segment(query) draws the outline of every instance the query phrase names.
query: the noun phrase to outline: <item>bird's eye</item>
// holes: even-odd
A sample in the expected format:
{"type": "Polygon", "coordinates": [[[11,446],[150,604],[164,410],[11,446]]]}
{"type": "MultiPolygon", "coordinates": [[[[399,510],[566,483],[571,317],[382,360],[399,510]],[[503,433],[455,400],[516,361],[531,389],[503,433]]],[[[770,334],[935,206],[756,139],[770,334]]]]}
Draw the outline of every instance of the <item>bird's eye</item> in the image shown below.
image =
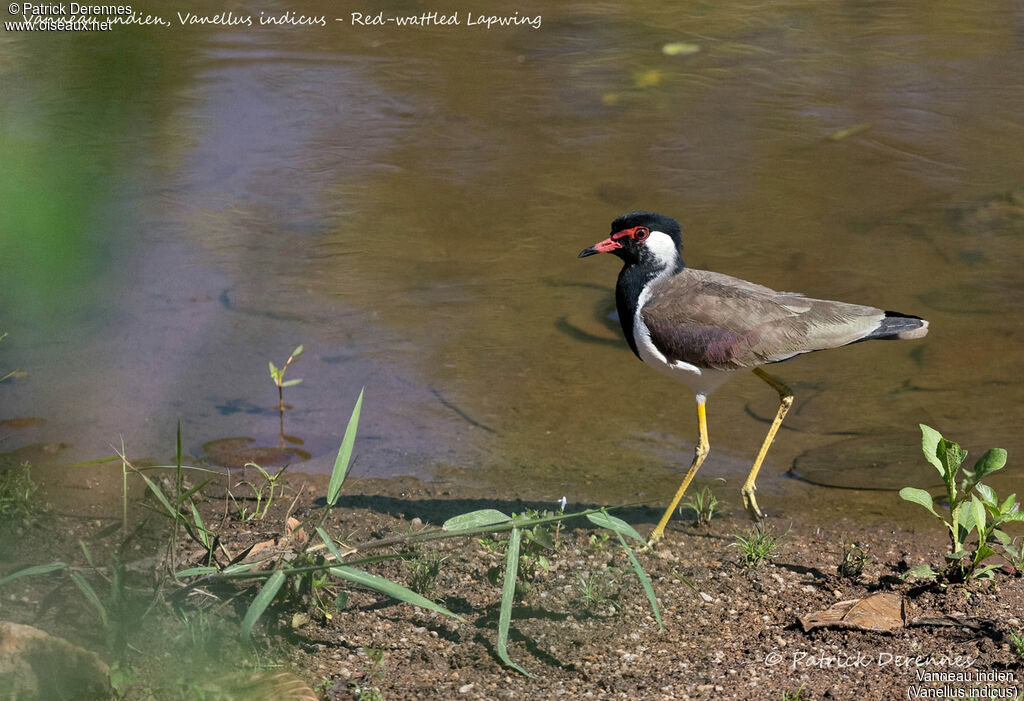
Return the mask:
{"type": "Polygon", "coordinates": [[[634,240],[638,241],[642,241],[649,237],[650,231],[647,227],[637,227],[634,232],[633,236],[634,240]]]}

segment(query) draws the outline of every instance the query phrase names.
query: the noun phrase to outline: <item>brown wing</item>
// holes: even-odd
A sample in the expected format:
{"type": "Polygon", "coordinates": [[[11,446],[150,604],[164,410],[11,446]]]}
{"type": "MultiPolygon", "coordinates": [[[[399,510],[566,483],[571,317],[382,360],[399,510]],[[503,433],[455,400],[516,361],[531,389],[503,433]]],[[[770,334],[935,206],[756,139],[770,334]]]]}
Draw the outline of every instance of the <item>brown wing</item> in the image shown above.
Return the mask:
{"type": "Polygon", "coordinates": [[[679,360],[702,368],[731,369],[749,368],[790,358],[798,354],[840,346],[863,339],[878,328],[886,313],[876,308],[831,301],[811,299],[794,294],[777,292],[766,287],[713,272],[685,269],[680,273],[657,285],[641,313],[655,346],[671,361],[679,360]]]}

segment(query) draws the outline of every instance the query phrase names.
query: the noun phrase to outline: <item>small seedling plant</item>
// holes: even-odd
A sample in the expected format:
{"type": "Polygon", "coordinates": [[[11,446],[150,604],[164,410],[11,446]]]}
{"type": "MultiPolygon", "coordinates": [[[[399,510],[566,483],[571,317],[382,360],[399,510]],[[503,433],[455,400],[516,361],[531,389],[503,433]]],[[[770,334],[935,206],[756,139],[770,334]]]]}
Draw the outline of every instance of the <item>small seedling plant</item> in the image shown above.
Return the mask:
{"type": "Polygon", "coordinates": [[[739,548],[741,555],[741,562],[748,567],[754,568],[773,560],[780,554],[780,541],[783,536],[775,536],[759,523],[748,531],[746,535],[734,534],[735,541],[729,546],[739,548]]]}
{"type": "Polygon", "coordinates": [[[710,486],[704,486],[702,489],[695,491],[691,500],[684,503],[682,506],[692,509],[695,513],[695,526],[701,528],[707,527],[714,516],[717,508],[721,503],[711,490],[710,486]]]}
{"type": "Polygon", "coordinates": [[[228,495],[234,504],[238,518],[242,521],[265,518],[274,498],[284,487],[280,484],[282,476],[289,465],[283,466],[273,475],[259,465],[253,462],[245,463],[245,468],[255,468],[263,478],[263,482],[253,482],[243,479],[239,484],[248,486],[252,491],[256,502],[255,509],[249,509],[247,502],[240,503],[229,490],[228,495]]]}
{"type": "Polygon", "coordinates": [[[1000,546],[1007,561],[1014,565],[1014,557],[1021,555],[1015,549],[1015,541],[1002,529],[1005,523],[1024,521],[1024,516],[1015,500],[1015,493],[1000,502],[993,488],[981,483],[985,477],[1003,468],[1007,461],[1007,452],[999,448],[987,450],[970,470],[962,466],[968,453],[954,442],[946,440],[936,429],[920,424],[924,456],[938,471],[945,485],[947,513],[938,511],[930,492],[907,486],[898,492],[903,499],[921,505],[944,524],[950,539],[950,552],[945,555],[946,567],[938,573],[926,563],[910,569],[909,574],[924,579],[937,578],[941,573],[948,581],[964,582],[979,578],[990,578],[998,565],[984,562],[997,552],[994,546],[1000,546]],[[976,540],[971,546],[967,544],[973,533],[976,540]]]}
{"type": "Polygon", "coordinates": [[[839,576],[845,579],[858,580],[861,576],[865,566],[870,559],[865,548],[856,543],[848,543],[844,541],[841,544],[840,561],[836,569],[839,576]]]}
{"type": "Polygon", "coordinates": [[[296,385],[302,382],[300,378],[285,380],[284,377],[287,370],[302,354],[305,349],[300,345],[295,348],[281,368],[279,368],[271,361],[269,361],[269,369],[270,375],[278,390],[279,396],[279,404],[278,409],[281,413],[286,409],[283,400],[283,388],[296,385]]]}

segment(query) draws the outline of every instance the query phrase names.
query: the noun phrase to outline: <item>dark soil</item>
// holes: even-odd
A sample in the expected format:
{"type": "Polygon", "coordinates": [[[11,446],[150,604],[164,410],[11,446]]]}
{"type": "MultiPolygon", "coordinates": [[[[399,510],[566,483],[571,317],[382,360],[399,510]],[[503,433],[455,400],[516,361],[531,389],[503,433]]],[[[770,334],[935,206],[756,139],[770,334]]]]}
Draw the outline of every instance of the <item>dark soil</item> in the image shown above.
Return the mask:
{"type": "MultiPolygon", "coordinates": [[[[743,564],[733,534],[745,534],[752,526],[741,508],[716,516],[707,528],[692,527],[692,511],[675,520],[654,552],[637,553],[657,595],[664,624],[662,631],[621,547],[582,518],[562,525],[546,571],[540,568],[522,591],[513,612],[509,654],[533,679],[504,667],[495,651],[500,591],[493,574],[502,566],[502,535],[483,545],[476,539],[450,539],[373,553],[404,555],[365,569],[409,586],[416,563],[445,557],[426,594],[465,619],[463,623],[346,584],[333,585],[323,592],[349,594],[343,609],[327,618],[311,599],[286,587],[257,628],[257,658],[244,655],[235,641],[238,623],[255,589],[195,591],[181,599],[178,585],[163,584],[160,600],[182,599],[186,611],[216,604],[220,629],[215,649],[189,656],[179,650],[182,616],[161,605],[139,611],[121,654],[135,675],[127,686],[126,698],[185,698],[183,677],[199,678],[277,659],[326,699],[374,698],[377,690],[386,699],[512,699],[544,697],[650,699],[874,699],[958,697],[1010,698],[1024,686],[1024,661],[1009,636],[1022,628],[1024,578],[1006,567],[992,581],[944,586],[900,579],[907,568],[928,561],[938,566],[947,543],[940,531],[925,522],[899,526],[890,516],[847,518],[837,509],[801,518],[800,504],[790,504],[785,518],[768,518],[768,530],[780,536],[780,555],[755,567],[743,564]],[[828,627],[803,632],[799,617],[882,590],[902,596],[909,625],[890,634],[828,627]],[[844,544],[854,540],[870,556],[859,577],[838,575],[844,544]],[[593,586],[588,600],[581,579],[593,586]],[[177,681],[166,681],[178,664],[177,681]]],[[[349,545],[416,532],[460,513],[493,506],[507,512],[556,508],[555,504],[492,500],[482,493],[410,480],[353,481],[323,527],[349,545]]],[[[71,511],[51,509],[16,524],[6,524],[0,574],[59,558],[85,566],[78,539],[85,539],[97,559],[111,562],[119,507],[99,499],[71,511]]],[[[2,591],[3,618],[34,625],[113,658],[88,606],[54,575],[17,580],[2,591]]],[[[265,519],[242,522],[224,505],[222,484],[204,488],[203,519],[233,552],[283,535],[288,512],[309,523],[323,506],[324,477],[292,475],[284,496],[277,496],[265,519]]],[[[154,501],[135,490],[131,515],[136,531],[121,556],[135,576],[151,584],[167,550],[167,521],[139,505],[154,501]]],[[[646,535],[659,514],[655,508],[628,508],[614,512],[646,535]]],[[[177,569],[200,555],[199,548],[181,548],[177,569]]],[[[51,480],[48,500],[67,503],[55,485],[51,480]]],[[[567,511],[593,506],[568,504],[567,511]]],[[[886,505],[899,501],[885,493],[886,505]]]]}

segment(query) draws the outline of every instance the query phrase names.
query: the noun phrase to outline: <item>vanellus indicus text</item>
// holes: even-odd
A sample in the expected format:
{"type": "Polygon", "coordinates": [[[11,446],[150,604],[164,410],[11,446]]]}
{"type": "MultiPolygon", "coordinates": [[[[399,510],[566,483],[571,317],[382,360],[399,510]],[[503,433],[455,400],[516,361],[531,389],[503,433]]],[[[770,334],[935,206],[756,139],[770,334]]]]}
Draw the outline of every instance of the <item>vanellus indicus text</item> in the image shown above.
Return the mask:
{"type": "Polygon", "coordinates": [[[805,353],[873,339],[912,339],[926,336],[929,322],[918,317],[859,305],[807,298],[795,293],[782,292],[719,273],[687,268],[680,255],[681,233],[677,221],[658,213],[640,211],[622,215],[611,224],[611,236],[580,252],[579,257],[610,252],[623,260],[616,287],[616,306],[626,340],[635,354],[646,364],[688,385],[696,395],[699,437],[691,467],[650,538],[652,544],[661,537],[671,515],[709,451],[705,405],[707,397],[737,371],[750,370],[779,393],[780,405],[742,488],[743,504],[754,519],[762,518],[754,494],[757,474],[779,427],[794,399],[790,388],[761,369],[763,365],[780,362],[805,353]]]}

